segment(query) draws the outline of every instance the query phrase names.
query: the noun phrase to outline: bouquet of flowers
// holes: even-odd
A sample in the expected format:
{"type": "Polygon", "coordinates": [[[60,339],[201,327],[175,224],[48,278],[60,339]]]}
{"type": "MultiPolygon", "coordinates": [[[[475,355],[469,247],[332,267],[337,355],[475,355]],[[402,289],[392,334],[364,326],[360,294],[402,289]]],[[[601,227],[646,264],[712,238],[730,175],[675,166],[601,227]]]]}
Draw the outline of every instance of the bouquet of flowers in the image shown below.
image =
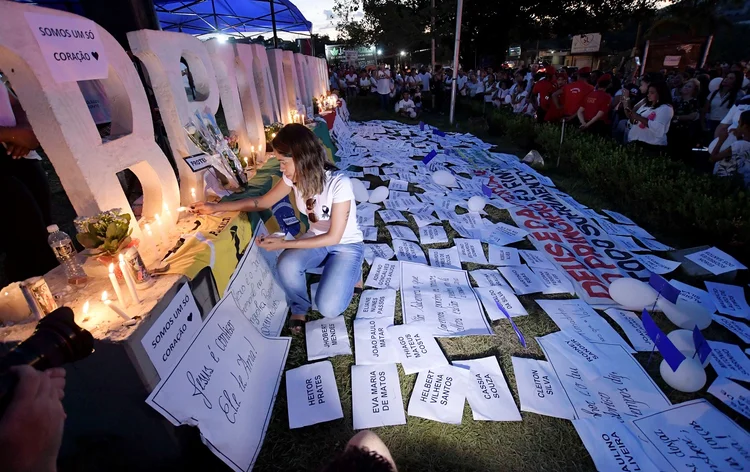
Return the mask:
{"type": "Polygon", "coordinates": [[[90,217],[80,217],[73,220],[78,232],[76,236],[79,243],[88,249],[92,249],[93,255],[100,255],[115,256],[123,249],[130,246],[133,242],[130,236],[133,231],[130,227],[131,215],[127,213],[122,214],[121,209],[117,208],[102,212],[90,217]]]}
{"type": "Polygon", "coordinates": [[[218,156],[218,158],[212,159],[214,167],[228,180],[228,187],[239,187],[240,183],[247,182],[244,174],[242,165],[218,126],[213,115],[207,112],[195,112],[195,117],[190,119],[185,129],[192,142],[203,152],[211,157],[218,156]]]}

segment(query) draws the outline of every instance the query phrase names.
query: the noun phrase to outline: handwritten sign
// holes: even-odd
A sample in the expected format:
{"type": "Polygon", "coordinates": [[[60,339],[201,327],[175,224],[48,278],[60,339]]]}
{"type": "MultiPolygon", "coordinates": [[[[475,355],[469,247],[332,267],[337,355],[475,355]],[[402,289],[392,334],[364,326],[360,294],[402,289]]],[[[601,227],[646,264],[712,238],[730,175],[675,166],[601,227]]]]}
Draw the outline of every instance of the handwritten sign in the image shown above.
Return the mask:
{"type": "Polygon", "coordinates": [[[577,334],[594,343],[618,344],[631,353],[635,352],[606,321],[592,308],[585,302],[581,300],[535,300],[538,304],[563,332],[567,331],[577,334]]]}
{"type": "Polygon", "coordinates": [[[352,396],[353,426],[354,430],[406,424],[406,420],[398,372],[395,364],[383,364],[385,365],[372,366],[354,365],[351,372],[352,380],[352,396]]]}
{"type": "Polygon", "coordinates": [[[168,306],[156,320],[143,337],[141,343],[161,378],[166,376],[186,351],[192,340],[202,325],[202,321],[200,313],[189,285],[185,283],[177,293],[168,306]]]}
{"type": "Polygon", "coordinates": [[[454,366],[469,370],[470,377],[467,388],[467,398],[471,407],[474,420],[485,421],[521,421],[522,419],[509,388],[506,382],[497,360],[494,356],[484,358],[458,361],[454,362],[454,366]]]}
{"type": "Polygon", "coordinates": [[[343,412],[332,364],[328,361],[321,361],[286,371],[286,384],[288,412],[290,429],[293,429],[342,418],[343,412]]]}
{"type": "Polygon", "coordinates": [[[108,59],[101,39],[99,26],[92,21],[81,17],[54,15],[39,13],[25,12],[24,15],[38,44],[53,77],[57,83],[102,79],[106,79],[108,75],[108,59]]]}
{"type": "Polygon", "coordinates": [[[409,402],[408,411],[409,415],[451,424],[461,424],[466,396],[467,376],[464,370],[453,366],[447,365],[426,370],[419,373],[409,402]]]}
{"type": "Polygon", "coordinates": [[[522,411],[530,412],[565,419],[574,419],[576,415],[572,405],[568,399],[557,375],[549,362],[532,359],[511,357],[516,383],[522,411]]]}
{"type": "Polygon", "coordinates": [[[148,397],[147,402],[176,426],[187,424],[198,426],[205,442],[213,452],[235,471],[246,471],[252,468],[263,442],[291,341],[291,338],[269,338],[262,335],[247,319],[231,297],[225,297],[218,302],[185,353],[178,361],[169,375],[165,376],[148,397]]]}
{"type": "Polygon", "coordinates": [[[324,318],[307,322],[305,325],[305,333],[308,360],[311,361],[339,355],[351,355],[351,348],[348,333],[343,315],[333,318],[324,318]]]}

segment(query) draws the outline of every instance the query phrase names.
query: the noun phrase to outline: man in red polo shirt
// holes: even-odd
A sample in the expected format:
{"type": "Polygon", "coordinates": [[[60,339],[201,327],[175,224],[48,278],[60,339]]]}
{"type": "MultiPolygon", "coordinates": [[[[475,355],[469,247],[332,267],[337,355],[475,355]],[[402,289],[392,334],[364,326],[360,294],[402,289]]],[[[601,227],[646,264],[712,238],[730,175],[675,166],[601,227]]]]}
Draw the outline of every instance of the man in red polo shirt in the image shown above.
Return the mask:
{"type": "Polygon", "coordinates": [[[586,96],[595,89],[587,82],[591,71],[590,67],[585,67],[578,70],[577,75],[577,80],[554,92],[552,96],[552,101],[555,107],[562,109],[564,120],[568,122],[576,119],[577,112],[586,96]],[[559,102],[562,96],[562,104],[559,102]]]}
{"type": "Polygon", "coordinates": [[[577,112],[577,116],[580,123],[580,129],[603,136],[609,135],[610,125],[610,109],[612,101],[612,96],[605,91],[611,83],[611,75],[605,74],[597,81],[597,88],[586,96],[583,101],[577,112]]]}
{"type": "Polygon", "coordinates": [[[556,73],[554,66],[548,65],[545,71],[545,77],[537,82],[533,87],[531,97],[531,103],[536,111],[537,121],[541,123],[545,120],[545,115],[549,109],[550,105],[550,100],[552,93],[556,90],[555,71],[556,73]]]}

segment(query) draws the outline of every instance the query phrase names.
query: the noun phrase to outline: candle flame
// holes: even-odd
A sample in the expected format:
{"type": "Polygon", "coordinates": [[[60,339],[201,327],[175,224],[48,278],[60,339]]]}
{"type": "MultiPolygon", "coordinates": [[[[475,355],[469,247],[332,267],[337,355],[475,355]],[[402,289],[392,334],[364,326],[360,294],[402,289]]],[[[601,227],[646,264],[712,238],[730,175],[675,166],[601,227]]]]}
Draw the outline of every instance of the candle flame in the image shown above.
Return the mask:
{"type": "Polygon", "coordinates": [[[114,273],[114,263],[110,263],[109,266],[109,272],[110,274],[114,273]]]}
{"type": "Polygon", "coordinates": [[[148,235],[148,236],[152,236],[152,231],[149,224],[145,224],[145,229],[148,235]]]}
{"type": "Polygon", "coordinates": [[[82,310],[84,315],[87,315],[88,312],[90,307],[90,302],[87,300],[84,304],[82,310]]]}
{"type": "Polygon", "coordinates": [[[108,300],[108,295],[106,290],[102,292],[101,298],[102,302],[105,302],[105,304],[108,300]]]}
{"type": "Polygon", "coordinates": [[[159,214],[155,214],[155,219],[158,225],[159,224],[161,223],[160,216],[159,214]]]}
{"type": "Polygon", "coordinates": [[[277,137],[276,136],[276,133],[274,133],[270,136],[273,138],[277,137]]]}
{"type": "Polygon", "coordinates": [[[119,262],[124,262],[124,256],[123,254],[119,254],[119,262]]]}

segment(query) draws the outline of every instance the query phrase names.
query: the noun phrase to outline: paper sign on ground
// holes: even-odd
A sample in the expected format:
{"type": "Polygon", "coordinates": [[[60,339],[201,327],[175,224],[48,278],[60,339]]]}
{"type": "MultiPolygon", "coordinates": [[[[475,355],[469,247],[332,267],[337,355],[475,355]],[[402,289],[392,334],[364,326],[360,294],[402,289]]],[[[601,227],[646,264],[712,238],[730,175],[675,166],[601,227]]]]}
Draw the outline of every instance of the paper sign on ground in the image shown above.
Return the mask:
{"type": "Polygon", "coordinates": [[[589,305],[585,301],[577,300],[536,300],[537,304],[544,310],[561,330],[577,334],[594,343],[618,344],[631,353],[635,352],[606,321],[589,305]]]}
{"type": "Polygon", "coordinates": [[[540,279],[525,265],[518,266],[503,266],[498,269],[514,289],[515,293],[519,295],[523,295],[533,293],[543,292],[546,288],[540,279]]]}
{"type": "Polygon", "coordinates": [[[639,241],[647,248],[652,251],[660,252],[669,251],[673,249],[672,247],[664,244],[656,240],[647,238],[639,238],[639,241]]]}
{"type": "Polygon", "coordinates": [[[750,360],[743,352],[739,346],[732,344],[715,341],[707,341],[712,350],[709,360],[716,373],[720,376],[741,381],[750,382],[750,360]]]}
{"type": "Polygon", "coordinates": [[[707,392],[713,395],[725,404],[744,416],[750,419],[750,391],[734,382],[728,379],[719,376],[708,389],[707,392]]]}
{"type": "Polygon", "coordinates": [[[388,328],[393,325],[393,317],[389,318],[363,318],[354,320],[355,358],[357,365],[368,365],[393,363],[398,362],[398,355],[395,345],[395,341],[388,335],[388,328]]]}
{"type": "Polygon", "coordinates": [[[739,286],[725,284],[712,282],[705,282],[710,297],[719,312],[725,314],[741,318],[750,319],[750,307],[746,301],[743,288],[739,286]]]}
{"type": "Polygon", "coordinates": [[[518,394],[522,410],[543,415],[572,420],[576,417],[575,411],[550,363],[533,359],[511,357],[518,394]]]}
{"type": "Polygon", "coordinates": [[[388,224],[396,222],[407,222],[407,220],[404,216],[400,211],[392,210],[382,210],[377,212],[383,221],[388,224]]]}
{"type": "Polygon", "coordinates": [[[716,313],[716,307],[707,291],[686,284],[677,280],[673,279],[668,282],[674,287],[681,291],[678,300],[681,299],[685,301],[701,304],[710,313],[716,313]]]}
{"type": "Polygon", "coordinates": [[[344,417],[332,364],[328,361],[321,361],[316,363],[306,365],[286,371],[287,404],[290,430],[344,417]]]}
{"type": "Polygon", "coordinates": [[[357,213],[357,225],[360,227],[364,227],[368,226],[371,227],[375,225],[375,220],[374,213],[368,213],[364,212],[362,213],[357,213]]]}
{"type": "Polygon", "coordinates": [[[688,259],[716,275],[740,269],[748,269],[733,257],[715,247],[684,256],[688,259]]]}
{"type": "Polygon", "coordinates": [[[403,180],[393,179],[391,179],[388,186],[389,190],[396,191],[408,191],[408,182],[403,180]]]}
{"type": "Polygon", "coordinates": [[[185,283],[166,308],[142,337],[141,343],[161,378],[169,374],[174,366],[187,350],[190,344],[202,325],[202,318],[189,285],[185,283]]]}
{"type": "Polygon", "coordinates": [[[393,320],[395,310],[396,290],[392,289],[382,289],[378,290],[366,290],[361,294],[356,318],[389,318],[393,320]]]}
{"type": "Polygon", "coordinates": [[[488,244],[489,254],[489,264],[499,266],[516,266],[521,264],[518,250],[514,248],[500,246],[493,244],[488,244]]]}
{"type": "Polygon", "coordinates": [[[454,242],[461,258],[461,262],[481,264],[488,264],[487,260],[485,256],[481,241],[474,239],[468,239],[454,238],[454,242]]]}
{"type": "Polygon", "coordinates": [[[469,273],[476,283],[478,287],[504,287],[511,291],[512,289],[497,270],[485,269],[478,269],[470,272],[469,273]]]}
{"type": "MultiPolygon", "coordinates": [[[[750,435],[706,400],[700,399],[679,404],[633,421],[634,433],[650,442],[658,451],[660,460],[668,462],[675,472],[688,470],[700,472],[718,470],[750,470],[750,460],[747,447],[750,442],[750,435]]],[[[652,456],[652,460],[656,463],[656,457],[652,456]]]]}
{"type": "Polygon", "coordinates": [[[461,262],[458,249],[455,246],[447,249],[434,249],[432,248],[428,249],[428,253],[431,267],[432,267],[461,269],[461,262]]]}
{"type": "Polygon", "coordinates": [[[529,267],[536,267],[550,269],[555,269],[556,265],[549,261],[540,251],[524,250],[518,250],[519,253],[529,267]]]}
{"type": "Polygon", "coordinates": [[[396,290],[400,288],[400,261],[391,261],[381,258],[375,258],[371,265],[365,284],[367,287],[384,288],[390,288],[396,290]]]}
{"type": "Polygon", "coordinates": [[[398,353],[399,362],[407,375],[427,369],[448,365],[448,362],[438,344],[434,338],[430,333],[431,329],[423,323],[413,323],[409,325],[396,325],[388,328],[388,333],[391,338],[397,342],[396,349],[398,353]]]}
{"type": "Polygon", "coordinates": [[[485,358],[457,361],[453,363],[454,366],[469,370],[470,377],[467,381],[467,399],[471,407],[474,420],[485,421],[521,421],[522,419],[496,358],[491,356],[485,358]]]}
{"type": "Polygon", "coordinates": [[[466,394],[467,373],[457,367],[448,365],[426,370],[419,373],[409,402],[408,411],[409,415],[451,424],[460,424],[462,419],[466,394]]]}
{"type": "Polygon", "coordinates": [[[392,242],[395,253],[398,260],[404,262],[410,262],[414,263],[427,264],[427,261],[423,251],[419,245],[413,242],[398,239],[394,239],[392,242]]]}
{"type": "Polygon", "coordinates": [[[361,226],[360,229],[363,234],[363,241],[377,241],[378,236],[378,232],[377,227],[371,226],[361,226]]]}
{"type": "Polygon", "coordinates": [[[185,353],[178,361],[171,373],[165,376],[148,397],[147,402],[176,426],[184,424],[197,425],[206,443],[217,456],[235,471],[246,471],[251,469],[260,450],[270,418],[290,344],[292,338],[268,338],[263,336],[244,316],[231,297],[224,297],[215,306],[185,353]]]}
{"type": "Polygon", "coordinates": [[[425,226],[419,228],[419,238],[422,245],[429,244],[448,243],[448,238],[446,232],[442,226],[425,226]]]}
{"type": "Polygon", "coordinates": [[[633,434],[627,425],[613,418],[588,418],[573,420],[572,422],[581,440],[588,451],[598,471],[613,471],[617,470],[636,471],[656,471],[660,469],[651,461],[648,453],[644,450],[645,444],[633,434]]]}
{"type": "Polygon", "coordinates": [[[419,242],[419,240],[412,230],[408,227],[396,225],[386,226],[390,234],[392,239],[401,239],[409,241],[419,242]]]}
{"type": "Polygon", "coordinates": [[[626,216],[620,213],[614,211],[608,210],[601,210],[605,213],[615,221],[620,224],[631,225],[636,225],[636,223],[626,216]]]}
{"type": "Polygon", "coordinates": [[[376,258],[391,259],[395,254],[388,244],[381,243],[383,244],[365,244],[365,261],[372,265],[376,258]]]}
{"type": "Polygon", "coordinates": [[[575,289],[569,279],[565,275],[564,273],[556,269],[549,269],[538,267],[531,267],[532,272],[536,275],[546,288],[542,293],[546,295],[561,294],[575,294],[575,289]]]}
{"type": "Polygon", "coordinates": [[[429,210],[429,213],[412,213],[412,217],[419,228],[434,224],[440,223],[440,220],[435,217],[431,215],[432,211],[433,210],[429,210]]]}
{"type": "Polygon", "coordinates": [[[647,333],[639,316],[632,312],[614,308],[608,308],[604,312],[617,323],[622,329],[632,344],[636,351],[645,352],[651,352],[655,347],[647,333]]]}
{"type": "Polygon", "coordinates": [[[494,321],[507,318],[497,305],[498,303],[506,310],[511,317],[522,316],[528,315],[528,313],[518,299],[509,288],[499,287],[481,287],[473,289],[479,297],[490,319],[494,321]]]}
{"type": "Polygon", "coordinates": [[[312,361],[329,357],[340,355],[351,355],[351,348],[348,334],[343,314],[335,318],[324,318],[307,322],[305,326],[305,332],[308,361],[312,361]]]}
{"type": "Polygon", "coordinates": [[[405,415],[398,372],[395,363],[375,366],[354,365],[351,372],[352,380],[352,396],[353,426],[354,430],[406,424],[405,415]]]}
{"type": "Polygon", "coordinates": [[[744,323],[728,318],[723,317],[717,314],[713,315],[713,320],[720,324],[729,330],[742,339],[743,343],[750,344],[750,326],[744,323]]]}
{"type": "Polygon", "coordinates": [[[489,335],[492,331],[483,313],[479,302],[472,289],[467,272],[460,270],[430,267],[426,268],[417,264],[403,262],[401,268],[401,289],[402,311],[404,323],[423,322],[432,329],[431,333],[436,336],[489,335]]]}
{"type": "Polygon", "coordinates": [[[638,260],[652,272],[661,275],[674,271],[680,264],[680,262],[670,260],[649,254],[638,254],[634,256],[638,260]]]}

